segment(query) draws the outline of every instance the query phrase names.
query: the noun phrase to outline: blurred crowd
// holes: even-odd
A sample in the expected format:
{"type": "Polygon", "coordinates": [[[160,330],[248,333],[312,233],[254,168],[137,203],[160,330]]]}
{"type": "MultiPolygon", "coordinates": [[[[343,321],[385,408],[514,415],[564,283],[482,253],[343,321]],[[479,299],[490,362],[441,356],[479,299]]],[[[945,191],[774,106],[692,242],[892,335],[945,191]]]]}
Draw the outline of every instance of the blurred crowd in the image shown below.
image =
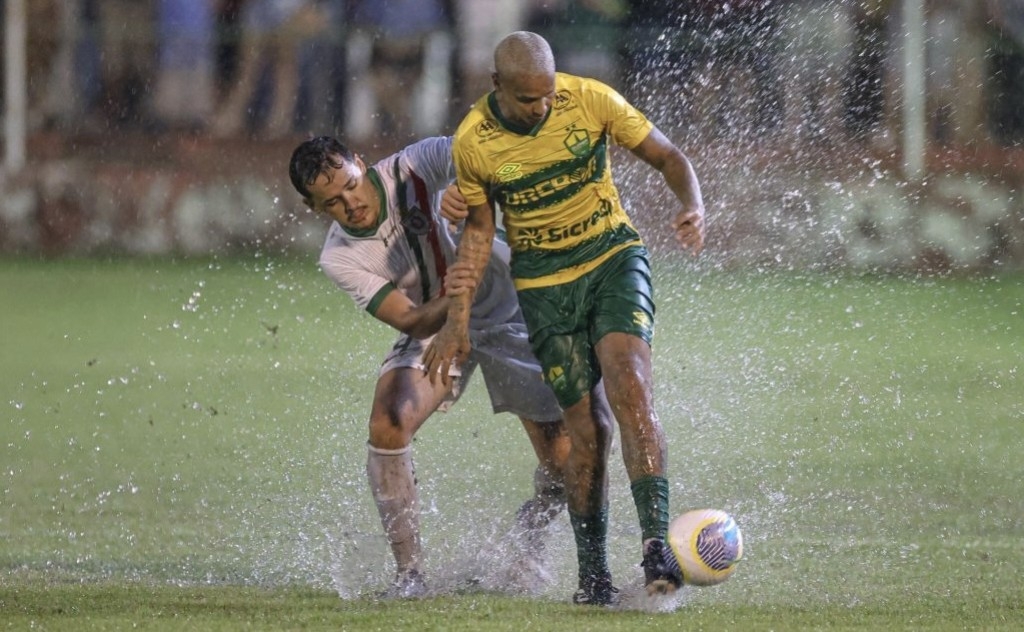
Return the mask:
{"type": "MultiPolygon", "coordinates": [[[[621,90],[664,129],[685,133],[783,138],[792,143],[839,142],[856,137],[893,135],[901,102],[902,0],[421,0],[27,0],[30,128],[80,134],[104,134],[119,130],[146,132],[184,131],[219,138],[273,138],[312,131],[342,133],[356,142],[378,137],[399,144],[425,134],[450,132],[472,101],[490,89],[492,45],[512,30],[529,29],[545,35],[553,46],[560,70],[599,78],[621,90]]],[[[931,138],[944,143],[994,142],[1012,145],[1024,139],[1024,0],[923,0],[927,18],[925,27],[926,107],[931,138]]]]}

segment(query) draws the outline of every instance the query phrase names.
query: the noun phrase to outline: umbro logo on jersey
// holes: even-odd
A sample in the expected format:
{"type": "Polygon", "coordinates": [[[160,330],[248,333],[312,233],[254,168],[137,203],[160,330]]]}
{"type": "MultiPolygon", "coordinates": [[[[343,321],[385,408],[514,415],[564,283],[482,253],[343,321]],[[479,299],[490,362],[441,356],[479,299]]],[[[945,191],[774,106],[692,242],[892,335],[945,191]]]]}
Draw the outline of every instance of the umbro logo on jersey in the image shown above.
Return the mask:
{"type": "Polygon", "coordinates": [[[522,176],[520,163],[505,163],[494,173],[498,181],[503,182],[508,182],[516,179],[522,176]]]}
{"type": "Polygon", "coordinates": [[[567,90],[561,90],[556,93],[552,106],[554,110],[559,110],[563,109],[570,104],[572,100],[570,92],[567,90]]]}

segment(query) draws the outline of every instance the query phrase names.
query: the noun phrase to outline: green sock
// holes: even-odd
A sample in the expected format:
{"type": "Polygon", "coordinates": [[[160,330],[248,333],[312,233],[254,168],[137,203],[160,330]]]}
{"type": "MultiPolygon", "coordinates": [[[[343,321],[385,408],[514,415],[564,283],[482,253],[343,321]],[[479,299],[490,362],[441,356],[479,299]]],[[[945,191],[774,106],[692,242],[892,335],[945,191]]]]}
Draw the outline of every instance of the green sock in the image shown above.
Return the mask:
{"type": "Polygon", "coordinates": [[[579,570],[579,578],[581,582],[587,577],[594,577],[610,575],[607,559],[607,549],[606,545],[608,524],[608,509],[606,505],[596,514],[592,516],[582,516],[569,512],[570,520],[575,537],[579,570]]]}
{"type": "Polygon", "coordinates": [[[667,478],[661,476],[644,476],[631,483],[631,490],[637,510],[642,534],[642,541],[652,538],[664,539],[667,532],[669,517],[669,491],[667,478]]]}

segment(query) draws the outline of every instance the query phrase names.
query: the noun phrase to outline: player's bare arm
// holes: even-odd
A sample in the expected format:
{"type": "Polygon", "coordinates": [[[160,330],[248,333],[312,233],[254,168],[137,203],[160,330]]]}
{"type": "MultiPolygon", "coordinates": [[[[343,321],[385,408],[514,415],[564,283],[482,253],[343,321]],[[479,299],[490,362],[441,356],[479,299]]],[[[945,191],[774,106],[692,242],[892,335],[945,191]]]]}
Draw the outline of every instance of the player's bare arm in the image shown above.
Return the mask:
{"type": "Polygon", "coordinates": [[[457,262],[448,269],[444,281],[445,292],[443,296],[434,298],[421,305],[416,305],[402,292],[394,290],[387,295],[378,308],[374,315],[380,321],[414,338],[423,339],[435,334],[441,327],[446,319],[450,303],[449,297],[458,296],[474,292],[480,280],[469,262],[457,262]]]}
{"type": "MultiPolygon", "coordinates": [[[[432,384],[440,376],[443,384],[448,385],[451,380],[447,370],[451,363],[464,361],[470,350],[469,333],[469,320],[476,284],[465,292],[449,298],[449,307],[446,321],[425,352],[424,363],[432,384]]],[[[467,266],[477,284],[482,277],[490,256],[495,230],[493,209],[488,203],[469,207],[466,223],[458,249],[458,263],[467,266]]]]}
{"type": "Polygon", "coordinates": [[[682,207],[673,222],[677,240],[684,249],[696,256],[703,249],[705,237],[705,210],[700,187],[695,171],[689,159],[655,127],[647,137],[631,150],[635,155],[661,173],[670,189],[681,203],[682,207]]]}
{"type": "Polygon", "coordinates": [[[450,300],[447,296],[435,298],[421,305],[416,305],[403,293],[397,290],[392,290],[383,300],[374,314],[375,318],[403,333],[417,339],[426,338],[436,333],[441,327],[446,319],[450,300]]]}

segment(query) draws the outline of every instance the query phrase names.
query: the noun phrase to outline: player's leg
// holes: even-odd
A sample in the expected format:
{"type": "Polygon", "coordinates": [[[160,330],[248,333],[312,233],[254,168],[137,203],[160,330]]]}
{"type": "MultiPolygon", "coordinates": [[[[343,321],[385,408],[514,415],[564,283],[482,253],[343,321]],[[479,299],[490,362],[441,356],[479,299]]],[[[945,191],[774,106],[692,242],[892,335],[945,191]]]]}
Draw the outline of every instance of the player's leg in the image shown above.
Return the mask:
{"type": "Polygon", "coordinates": [[[434,386],[419,368],[399,367],[382,373],[378,379],[370,416],[367,464],[366,468],[371,491],[397,566],[396,580],[393,592],[398,596],[412,596],[422,591],[421,565],[422,555],[419,528],[419,507],[411,445],[412,437],[447,394],[440,383],[434,386]]]}
{"type": "Polygon", "coordinates": [[[537,422],[521,416],[520,420],[537,457],[533,478],[533,493],[517,510],[514,524],[504,540],[506,558],[503,565],[498,567],[504,571],[501,581],[512,590],[528,594],[536,594],[553,580],[545,553],[549,525],[566,508],[566,493],[564,472],[570,446],[568,436],[561,418],[547,422],[537,422]]]}
{"type": "Polygon", "coordinates": [[[638,515],[641,534],[646,585],[650,593],[673,592],[681,583],[681,576],[663,564],[667,548],[664,542],[669,520],[669,488],[666,476],[667,450],[665,435],[655,410],[653,394],[653,376],[650,342],[653,335],[654,308],[650,278],[650,269],[644,251],[626,251],[603,265],[594,300],[594,335],[598,341],[594,348],[604,381],[608,402],[619,427],[624,461],[638,515]]]}
{"type": "MultiPolygon", "coordinates": [[[[476,362],[482,374],[494,412],[509,412],[519,417],[537,458],[537,465],[534,475],[535,494],[524,503],[517,514],[517,532],[538,534],[565,506],[564,470],[570,447],[570,440],[563,421],[561,408],[553,392],[544,381],[541,367],[530,346],[529,336],[524,324],[518,319],[492,327],[473,331],[470,336],[472,345],[471,359],[476,362]]],[[[514,293],[508,295],[510,306],[501,307],[517,310],[518,306],[514,293]]]]}
{"type": "Polygon", "coordinates": [[[577,550],[579,589],[574,596],[574,603],[604,605],[614,603],[617,591],[612,585],[611,575],[607,557],[608,500],[608,460],[614,431],[611,419],[603,413],[603,408],[592,394],[587,394],[575,404],[565,409],[564,418],[571,445],[566,465],[566,482],[567,502],[577,550]]]}
{"type": "Polygon", "coordinates": [[[519,291],[519,301],[532,337],[533,349],[544,371],[545,378],[558,399],[570,444],[565,470],[567,504],[577,549],[579,588],[573,598],[576,603],[606,605],[615,602],[617,590],[613,588],[607,558],[608,499],[607,492],[608,473],[607,466],[613,435],[612,420],[599,388],[600,380],[592,363],[593,356],[588,331],[590,325],[586,308],[588,279],[553,287],[519,291]],[[578,310],[572,314],[566,314],[566,305],[576,306],[578,310]]]}
{"type": "Polygon", "coordinates": [[[549,422],[537,422],[520,416],[521,421],[539,462],[534,473],[534,495],[522,505],[517,513],[517,525],[528,532],[536,532],[546,527],[565,507],[565,482],[564,473],[570,447],[569,436],[561,419],[549,422]]]}
{"type": "MultiPolygon", "coordinates": [[[[565,507],[565,467],[570,447],[570,440],[563,421],[561,408],[553,392],[544,381],[541,367],[532,350],[525,325],[516,317],[491,327],[470,331],[472,347],[470,359],[479,365],[494,413],[509,412],[520,419],[537,459],[534,475],[534,493],[517,510],[515,523],[505,539],[507,557],[498,569],[506,573],[501,582],[513,589],[533,594],[550,580],[543,554],[548,525],[565,507]]],[[[517,313],[520,308],[510,286],[506,303],[495,307],[495,314],[517,313]]]]}
{"type": "Polygon", "coordinates": [[[681,573],[671,561],[670,551],[665,541],[669,519],[669,489],[666,474],[667,450],[664,432],[654,409],[650,348],[643,340],[629,334],[611,333],[603,337],[597,347],[608,391],[608,398],[620,430],[623,457],[640,524],[646,588],[650,594],[673,593],[682,583],[681,573]]]}
{"type": "Polygon", "coordinates": [[[653,379],[651,349],[645,341],[633,335],[616,332],[611,332],[602,337],[596,347],[597,356],[601,365],[609,403],[620,430],[623,456],[628,477],[632,481],[651,476],[664,476],[667,459],[665,436],[656,413],[653,400],[653,379]]]}

